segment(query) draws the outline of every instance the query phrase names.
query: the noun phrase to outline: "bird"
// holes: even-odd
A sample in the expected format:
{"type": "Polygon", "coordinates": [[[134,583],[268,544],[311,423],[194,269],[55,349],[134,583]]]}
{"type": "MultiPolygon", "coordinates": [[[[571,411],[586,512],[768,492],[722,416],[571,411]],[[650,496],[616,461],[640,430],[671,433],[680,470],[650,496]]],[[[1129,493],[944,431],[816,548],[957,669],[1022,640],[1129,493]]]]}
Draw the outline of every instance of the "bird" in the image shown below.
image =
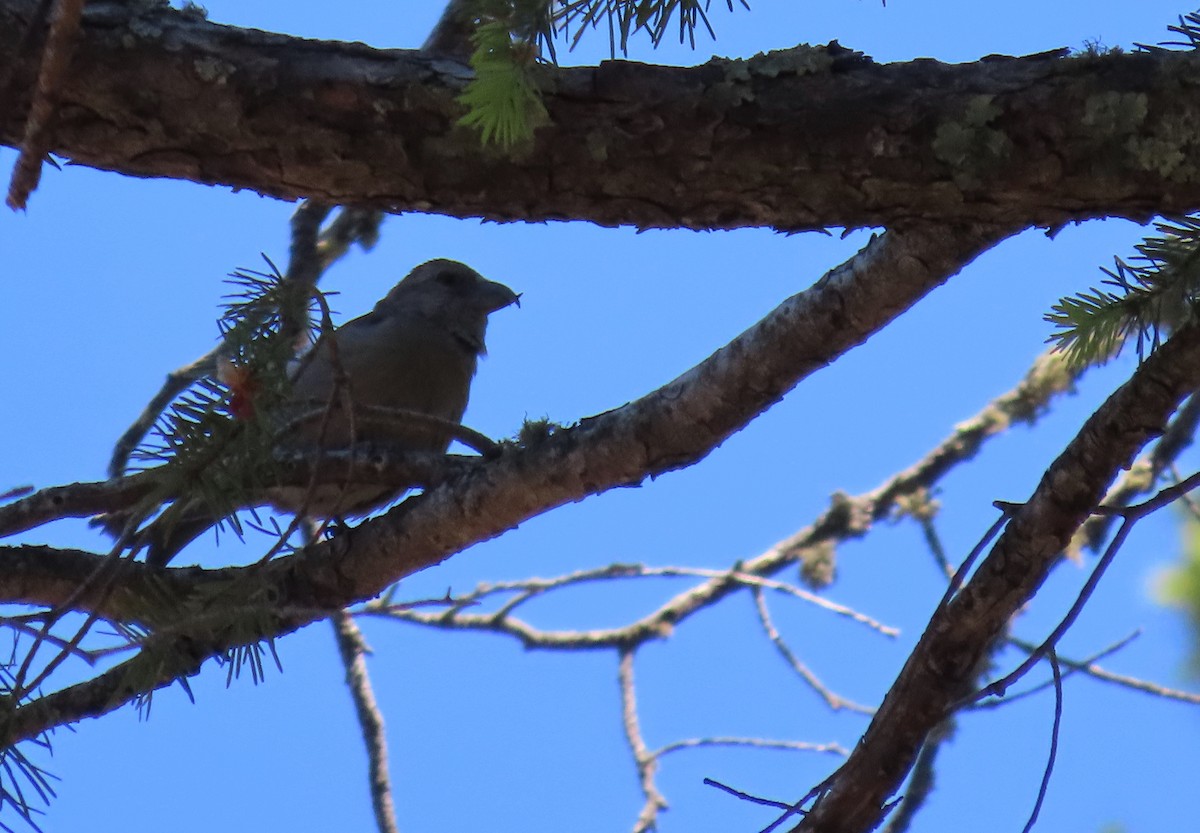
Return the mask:
{"type": "MultiPolygon", "coordinates": [[[[486,355],[485,334],[489,314],[519,302],[519,295],[503,284],[487,280],[471,268],[454,260],[434,259],[417,266],[368,312],[323,335],[296,364],[289,391],[276,416],[286,432],[279,445],[330,449],[349,448],[360,443],[388,443],[407,450],[446,453],[453,436],[444,426],[399,418],[372,417],[371,408],[411,411],[458,425],[465,411],[479,358],[486,355]],[[347,394],[353,405],[351,414],[342,405],[347,394]]],[[[255,505],[270,505],[276,509],[322,519],[362,516],[386,505],[408,490],[403,484],[345,483],[308,489],[300,486],[268,488],[255,505]]],[[[147,564],[163,568],[189,543],[220,520],[200,499],[193,499],[165,523],[160,517],[138,535],[147,548],[147,564]]]]}

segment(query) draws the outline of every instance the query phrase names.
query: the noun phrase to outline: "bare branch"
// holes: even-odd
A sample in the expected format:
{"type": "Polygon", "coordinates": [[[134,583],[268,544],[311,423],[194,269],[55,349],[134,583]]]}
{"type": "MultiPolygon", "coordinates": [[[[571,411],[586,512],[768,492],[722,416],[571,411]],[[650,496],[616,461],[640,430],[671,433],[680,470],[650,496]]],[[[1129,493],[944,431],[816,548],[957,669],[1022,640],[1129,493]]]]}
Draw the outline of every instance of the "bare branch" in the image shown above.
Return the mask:
{"type": "MultiPolygon", "coordinates": [[[[1139,630],[1083,660],[1072,660],[1059,656],[1059,663],[1068,669],[1064,677],[1077,673],[1082,673],[1094,679],[1118,685],[1136,691],[1193,705],[1200,705],[1200,694],[1170,688],[1142,679],[1108,671],[1096,664],[1099,660],[1120,650],[1141,634],[1139,630]]],[[[1006,696],[1003,700],[985,701],[972,705],[973,709],[999,708],[1035,694],[1053,685],[1051,679],[1016,694],[1006,696]]],[[[1039,650],[1040,646],[1009,636],[1009,643],[1030,654],[1039,650]]]]}
{"type": "MultiPolygon", "coordinates": [[[[1174,700],[1192,705],[1200,705],[1200,694],[1167,687],[1134,677],[1118,674],[1104,669],[1093,664],[1079,665],[1077,669],[1084,672],[1095,679],[1119,685],[1123,687],[1168,699],[1174,700]]],[[[1070,668],[1077,668],[1069,662],[1059,660],[1070,668]]]]}
{"type": "Polygon", "coordinates": [[[828,706],[835,711],[844,708],[862,714],[872,715],[875,710],[836,695],[823,684],[795,655],[774,626],[761,588],[756,588],[752,591],[759,619],[768,637],[786,661],[807,684],[823,698],[828,706]]]}
{"type": "Polygon", "coordinates": [[[741,800],[765,806],[770,806],[787,810],[791,808],[791,805],[785,802],[754,795],[734,788],[711,778],[706,777],[702,783],[716,788],[741,800]]]}
{"type": "Polygon", "coordinates": [[[43,489],[6,505],[0,506],[0,538],[16,534],[62,518],[83,517],[126,509],[151,493],[155,487],[155,477],[150,471],[106,481],[77,483],[43,489]]]}
{"type": "Polygon", "coordinates": [[[291,241],[288,265],[284,278],[289,287],[287,298],[294,303],[281,305],[280,314],[282,319],[281,334],[297,350],[303,349],[308,340],[309,328],[308,301],[313,295],[318,282],[324,271],[324,265],[318,253],[321,225],[332,211],[332,206],[312,200],[305,200],[296,209],[291,219],[291,241]]]}
{"type": "Polygon", "coordinates": [[[377,241],[384,216],[382,211],[351,207],[342,207],[335,218],[322,231],[318,240],[317,249],[322,272],[326,271],[337,261],[346,254],[351,246],[355,244],[366,251],[372,249],[377,241]]]}
{"type": "Polygon", "coordinates": [[[634,759],[645,801],[634,827],[634,833],[643,833],[656,827],[658,813],[669,805],[654,783],[658,764],[657,756],[648,749],[642,736],[638,717],[633,663],[635,651],[630,647],[619,649],[619,660],[618,677],[622,708],[622,720],[624,731],[634,759]]]}
{"type": "MultiPolygon", "coordinates": [[[[957,465],[973,458],[986,441],[1018,423],[1035,421],[1054,397],[1071,389],[1080,371],[1071,369],[1056,350],[1039,355],[1019,385],[991,402],[975,416],[957,425],[953,433],[916,463],[868,493],[854,497],[836,496],[830,509],[810,525],[759,556],[738,565],[737,575],[769,575],[798,560],[808,548],[862,536],[873,522],[889,515],[913,496],[927,491],[957,465]]],[[[708,583],[678,595],[645,618],[622,628],[584,632],[570,631],[550,633],[536,629],[508,615],[521,603],[561,583],[611,578],[618,575],[641,574],[645,567],[618,564],[555,579],[486,584],[461,599],[472,604],[495,592],[523,591],[495,614],[463,615],[457,608],[438,615],[403,614],[403,618],[431,626],[477,628],[509,633],[530,647],[596,647],[660,637],[695,612],[722,597],[722,585],[731,580],[729,571],[717,571],[708,583]]]]}
{"type": "Polygon", "coordinates": [[[1062,679],[1059,662],[1055,651],[1052,647],[1046,654],[1052,668],[1055,696],[1055,705],[1050,748],[1047,762],[1034,807],[1022,833],[1030,833],[1036,822],[1048,790],[1049,781],[1056,760],[1062,717],[1063,695],[1062,679]]]}
{"type": "Polygon", "coordinates": [[[532,579],[482,584],[473,592],[457,597],[449,610],[437,612],[418,610],[407,604],[399,605],[368,603],[361,612],[374,615],[382,615],[436,628],[493,631],[518,637],[527,648],[564,649],[614,647],[642,642],[665,635],[666,623],[656,629],[644,619],[624,627],[586,631],[547,631],[535,628],[511,615],[518,606],[541,594],[585,582],[638,577],[704,577],[716,582],[727,582],[755,589],[768,589],[806,601],[832,613],[849,618],[889,637],[895,637],[899,631],[852,609],[790,584],[735,570],[718,570],[678,567],[655,568],[631,564],[615,564],[604,567],[580,571],[551,579],[532,579]],[[463,614],[463,609],[497,593],[516,591],[516,595],[493,613],[463,614]]]}
{"type": "Polygon", "coordinates": [[[953,736],[954,718],[950,718],[932,732],[918,754],[905,790],[903,797],[892,814],[888,817],[885,833],[905,833],[910,827],[916,815],[934,791],[936,780],[936,771],[935,767],[938,756],[948,740],[953,736]]]}
{"type": "Polygon", "coordinates": [[[710,747],[735,747],[828,753],[842,756],[849,755],[848,750],[836,743],[827,743],[823,744],[801,741],[787,741],[748,737],[730,737],[719,736],[704,738],[695,738],[676,741],[665,745],[653,753],[656,758],[660,758],[668,754],[679,750],[710,747]]]}
{"type": "Polygon", "coordinates": [[[343,611],[330,616],[342,662],[346,672],[346,682],[351,694],[367,751],[369,766],[369,782],[378,833],[398,833],[388,766],[388,749],[383,717],[374,696],[365,660],[369,649],[361,632],[350,615],[343,611]]]}

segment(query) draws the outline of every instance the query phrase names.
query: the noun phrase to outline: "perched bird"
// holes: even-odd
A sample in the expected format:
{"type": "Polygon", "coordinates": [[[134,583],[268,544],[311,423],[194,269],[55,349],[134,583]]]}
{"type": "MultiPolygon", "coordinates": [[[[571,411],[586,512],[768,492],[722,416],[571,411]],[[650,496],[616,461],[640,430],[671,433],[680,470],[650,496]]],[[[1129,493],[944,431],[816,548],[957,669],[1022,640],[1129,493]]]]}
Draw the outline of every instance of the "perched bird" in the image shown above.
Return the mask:
{"type": "MultiPolygon", "coordinates": [[[[289,397],[280,413],[280,425],[294,424],[282,443],[329,449],[347,448],[357,443],[388,442],[416,451],[446,452],[452,438],[446,429],[371,413],[371,408],[407,410],[459,424],[467,405],[470,385],[480,356],[486,353],[484,340],[488,314],[518,302],[518,295],[500,283],[488,281],[464,264],[439,258],[417,266],[368,312],[320,338],[309,353],[298,362],[289,397]],[[316,409],[329,410],[295,423],[296,416],[316,409]],[[351,415],[340,405],[348,395],[355,407],[351,415]]],[[[391,502],[407,489],[401,486],[351,483],[321,486],[312,491],[301,487],[278,487],[270,490],[259,503],[321,519],[360,515],[391,502]]],[[[169,527],[156,520],[144,532],[141,539],[148,544],[147,563],[159,566],[167,564],[184,546],[219,520],[199,500],[176,515],[169,527]]]]}

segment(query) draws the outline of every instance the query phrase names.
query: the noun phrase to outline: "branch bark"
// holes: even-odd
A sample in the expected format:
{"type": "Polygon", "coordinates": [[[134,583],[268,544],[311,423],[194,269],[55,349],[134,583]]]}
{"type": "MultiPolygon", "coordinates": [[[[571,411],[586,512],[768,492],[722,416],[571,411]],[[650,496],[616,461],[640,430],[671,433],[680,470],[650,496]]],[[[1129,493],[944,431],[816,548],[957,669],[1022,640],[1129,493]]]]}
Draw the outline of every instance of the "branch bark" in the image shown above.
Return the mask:
{"type": "MultiPolygon", "coordinates": [[[[1116,215],[1143,220],[1155,213],[1183,212],[1200,204],[1200,138],[1190,126],[1200,122],[1200,100],[1178,92],[1200,84],[1200,65],[1188,54],[997,57],[955,66],[927,60],[881,66],[843,47],[799,47],[743,60],[716,59],[689,69],[608,60],[597,67],[542,68],[541,83],[551,120],[530,145],[509,154],[481,147],[477,133],[455,125],[464,109],[455,101],[472,74],[461,62],[428,53],[310,40],[224,26],[151,4],[89,3],[74,61],[61,86],[52,150],[80,164],[137,176],[170,177],[255,190],[273,196],[505,221],[580,219],[602,224],[704,229],[768,226],[784,230],[894,225],[916,221],[1054,226],[1082,218],[1116,215]]],[[[10,72],[14,81],[0,97],[0,144],[20,141],[37,57],[21,53],[20,43],[34,0],[0,0],[0,79],[10,72]]]]}

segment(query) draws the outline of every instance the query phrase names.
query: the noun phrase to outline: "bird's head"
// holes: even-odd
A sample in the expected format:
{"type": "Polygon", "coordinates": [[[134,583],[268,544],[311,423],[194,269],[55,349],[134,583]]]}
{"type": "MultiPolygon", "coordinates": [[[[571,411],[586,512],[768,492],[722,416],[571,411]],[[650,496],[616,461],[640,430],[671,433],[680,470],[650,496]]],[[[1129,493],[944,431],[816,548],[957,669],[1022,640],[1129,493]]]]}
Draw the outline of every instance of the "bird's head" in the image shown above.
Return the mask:
{"type": "Polygon", "coordinates": [[[389,292],[379,305],[383,310],[400,309],[421,315],[444,326],[478,352],[483,353],[487,315],[515,303],[519,306],[519,295],[503,284],[487,280],[474,270],[459,262],[446,259],[435,259],[417,266],[389,292]]]}

